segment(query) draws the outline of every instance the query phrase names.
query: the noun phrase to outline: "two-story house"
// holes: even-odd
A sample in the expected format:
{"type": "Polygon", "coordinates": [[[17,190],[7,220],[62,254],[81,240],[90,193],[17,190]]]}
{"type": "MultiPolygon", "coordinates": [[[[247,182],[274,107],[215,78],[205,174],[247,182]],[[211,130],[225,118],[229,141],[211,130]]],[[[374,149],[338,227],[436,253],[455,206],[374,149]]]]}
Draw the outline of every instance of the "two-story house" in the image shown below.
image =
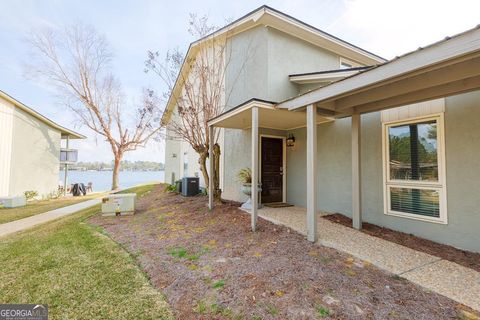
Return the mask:
{"type": "MultiPolygon", "coordinates": [[[[480,253],[479,171],[480,132],[478,103],[480,99],[479,69],[480,31],[475,29],[389,61],[269,7],[263,6],[214,33],[209,37],[227,36],[232,55],[225,75],[225,111],[209,121],[210,128],[222,128],[220,144],[222,150],[220,179],[223,198],[238,201],[245,201],[236,177],[239,170],[248,167],[252,169],[252,178],[261,184],[261,193],[257,194],[258,187],[252,183],[252,228],[255,228],[258,203],[286,203],[307,208],[308,239],[315,242],[317,212],[337,212],[351,217],[356,228],[364,221],[480,253]]],[[[166,181],[170,182],[183,176],[199,175],[196,155],[184,141],[166,140],[166,181]]],[[[187,55],[194,55],[194,47],[203,44],[201,39],[192,44],[187,55]]],[[[175,110],[175,103],[167,105],[167,111],[175,110]]]]}

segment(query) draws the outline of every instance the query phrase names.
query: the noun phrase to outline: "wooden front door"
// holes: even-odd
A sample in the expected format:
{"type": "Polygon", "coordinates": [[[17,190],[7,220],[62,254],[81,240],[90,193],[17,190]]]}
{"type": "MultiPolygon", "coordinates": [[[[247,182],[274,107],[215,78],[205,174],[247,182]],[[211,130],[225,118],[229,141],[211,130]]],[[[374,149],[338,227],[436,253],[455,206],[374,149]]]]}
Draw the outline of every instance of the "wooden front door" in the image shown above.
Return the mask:
{"type": "Polygon", "coordinates": [[[279,138],[261,137],[261,180],[262,184],[261,201],[262,203],[283,202],[283,197],[283,139],[279,138]]]}

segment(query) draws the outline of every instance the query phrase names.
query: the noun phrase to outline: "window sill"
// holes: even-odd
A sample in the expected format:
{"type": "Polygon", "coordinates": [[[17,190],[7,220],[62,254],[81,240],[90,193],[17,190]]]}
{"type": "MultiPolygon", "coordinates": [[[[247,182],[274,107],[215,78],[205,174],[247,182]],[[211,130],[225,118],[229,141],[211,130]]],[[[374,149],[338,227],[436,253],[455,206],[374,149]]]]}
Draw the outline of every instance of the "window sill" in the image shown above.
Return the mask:
{"type": "Polygon", "coordinates": [[[447,225],[448,223],[447,218],[445,217],[436,218],[432,217],[426,217],[418,215],[412,214],[393,211],[388,211],[384,213],[385,215],[403,218],[420,221],[434,223],[438,224],[447,225]]]}

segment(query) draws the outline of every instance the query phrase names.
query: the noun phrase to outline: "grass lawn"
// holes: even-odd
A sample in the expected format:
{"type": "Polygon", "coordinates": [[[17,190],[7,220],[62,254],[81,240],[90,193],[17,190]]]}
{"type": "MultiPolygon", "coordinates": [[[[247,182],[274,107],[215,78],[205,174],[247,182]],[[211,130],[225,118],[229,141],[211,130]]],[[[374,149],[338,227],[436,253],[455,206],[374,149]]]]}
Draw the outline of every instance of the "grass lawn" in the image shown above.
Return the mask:
{"type": "MultiPolygon", "coordinates": [[[[172,319],[170,308],[161,293],[152,288],[146,276],[138,267],[133,258],[120,246],[103,233],[103,229],[91,226],[83,221],[99,212],[99,205],[64,218],[3,239],[0,244],[0,270],[0,303],[48,303],[50,319],[172,319]]],[[[155,186],[141,186],[123,192],[137,192],[140,198],[155,186]]]]}
{"type": "Polygon", "coordinates": [[[138,198],[141,198],[149,193],[154,189],[156,185],[154,184],[145,184],[147,185],[142,185],[124,190],[116,193],[122,194],[123,193],[136,193],[138,198]]]}
{"type": "Polygon", "coordinates": [[[13,208],[0,208],[0,224],[17,220],[63,207],[99,197],[103,194],[97,193],[95,194],[78,197],[73,197],[63,198],[48,200],[41,200],[28,202],[27,206],[23,207],[13,208]]]}

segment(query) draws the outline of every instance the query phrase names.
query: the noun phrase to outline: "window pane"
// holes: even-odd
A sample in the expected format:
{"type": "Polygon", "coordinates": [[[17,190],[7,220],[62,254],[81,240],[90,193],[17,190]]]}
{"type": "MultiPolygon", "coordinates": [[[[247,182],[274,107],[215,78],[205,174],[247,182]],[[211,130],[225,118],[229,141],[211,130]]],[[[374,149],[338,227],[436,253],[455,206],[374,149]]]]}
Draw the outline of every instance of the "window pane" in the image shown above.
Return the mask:
{"type": "Polygon", "coordinates": [[[77,162],[78,155],[78,151],[76,150],[69,150],[67,154],[68,160],[70,162],[77,162]]]}
{"type": "Polygon", "coordinates": [[[430,121],[390,127],[388,131],[389,136],[390,180],[410,180],[433,181],[438,181],[437,130],[437,122],[434,120],[430,121]]]}
{"type": "Polygon", "coordinates": [[[431,217],[440,217],[439,194],[439,190],[412,189],[406,188],[400,188],[392,187],[390,190],[391,210],[401,212],[431,217]]]}
{"type": "Polygon", "coordinates": [[[60,161],[64,162],[67,161],[67,152],[65,151],[60,151],[60,161]]]}

